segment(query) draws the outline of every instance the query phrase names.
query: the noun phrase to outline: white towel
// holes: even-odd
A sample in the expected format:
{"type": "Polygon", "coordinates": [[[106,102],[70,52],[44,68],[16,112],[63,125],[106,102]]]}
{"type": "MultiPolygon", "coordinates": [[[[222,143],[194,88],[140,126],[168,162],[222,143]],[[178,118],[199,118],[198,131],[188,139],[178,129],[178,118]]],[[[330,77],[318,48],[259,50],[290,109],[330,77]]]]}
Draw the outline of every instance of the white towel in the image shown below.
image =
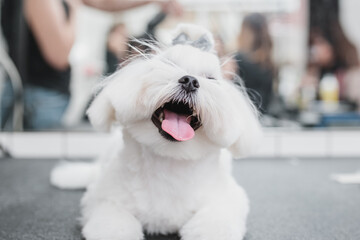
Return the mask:
{"type": "Polygon", "coordinates": [[[345,184],[360,184],[360,171],[355,173],[341,174],[332,174],[330,178],[340,183],[345,184]]]}

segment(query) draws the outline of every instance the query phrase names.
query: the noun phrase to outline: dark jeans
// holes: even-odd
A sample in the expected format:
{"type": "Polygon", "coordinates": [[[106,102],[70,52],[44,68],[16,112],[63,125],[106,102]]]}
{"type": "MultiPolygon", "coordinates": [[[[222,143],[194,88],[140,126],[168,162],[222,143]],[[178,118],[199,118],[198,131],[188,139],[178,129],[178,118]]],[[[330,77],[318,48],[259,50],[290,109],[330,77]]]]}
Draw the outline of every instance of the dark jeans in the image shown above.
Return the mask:
{"type": "MultiPolygon", "coordinates": [[[[41,129],[60,128],[63,115],[68,105],[69,101],[69,95],[61,93],[57,91],[40,87],[34,86],[26,86],[24,90],[24,124],[25,129],[35,129],[33,130],[41,129]]],[[[4,85],[3,90],[1,96],[1,114],[0,112],[1,119],[1,123],[7,120],[4,118],[7,118],[6,113],[10,113],[11,116],[12,111],[14,96],[10,82],[7,81],[4,85]]],[[[11,122],[10,118],[7,119],[8,123],[11,122]]]]}

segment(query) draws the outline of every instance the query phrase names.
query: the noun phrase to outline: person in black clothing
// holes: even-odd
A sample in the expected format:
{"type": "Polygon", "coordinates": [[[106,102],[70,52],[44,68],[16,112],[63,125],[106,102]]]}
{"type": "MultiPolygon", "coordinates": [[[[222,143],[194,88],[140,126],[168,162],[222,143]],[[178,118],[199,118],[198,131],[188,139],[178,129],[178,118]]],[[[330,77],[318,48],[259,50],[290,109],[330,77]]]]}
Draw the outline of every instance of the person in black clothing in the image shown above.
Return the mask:
{"type": "MultiPolygon", "coordinates": [[[[66,1],[58,0],[54,1],[32,0],[3,0],[1,11],[1,25],[4,36],[8,46],[9,55],[18,69],[24,85],[25,122],[25,128],[30,129],[36,129],[58,127],[60,126],[62,116],[67,106],[70,96],[69,85],[71,72],[68,59],[75,37],[75,17],[76,9],[80,2],[79,0],[70,0],[66,1]]],[[[2,112],[8,112],[12,107],[13,100],[11,83],[6,82],[2,96],[2,112]]],[[[6,123],[6,119],[2,119],[2,123],[6,123]]],[[[10,114],[1,114],[5,116],[10,114]]]]}
{"type": "Polygon", "coordinates": [[[248,93],[251,99],[261,112],[266,113],[271,99],[273,80],[275,71],[271,56],[272,48],[272,41],[268,31],[267,23],[265,17],[259,13],[255,13],[245,17],[243,21],[241,31],[238,38],[239,44],[239,48],[238,53],[234,56],[237,64],[237,73],[243,80],[246,88],[248,89],[248,93]]]}

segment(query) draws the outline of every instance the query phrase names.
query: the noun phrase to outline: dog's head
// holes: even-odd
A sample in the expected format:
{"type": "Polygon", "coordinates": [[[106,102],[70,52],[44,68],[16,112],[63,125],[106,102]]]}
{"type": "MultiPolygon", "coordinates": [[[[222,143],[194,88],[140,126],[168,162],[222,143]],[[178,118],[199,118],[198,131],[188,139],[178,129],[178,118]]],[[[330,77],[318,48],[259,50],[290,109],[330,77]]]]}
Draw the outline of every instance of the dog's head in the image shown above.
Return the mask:
{"type": "Polygon", "coordinates": [[[211,34],[202,28],[191,26],[181,26],[173,41],[173,45],[154,54],[133,61],[110,77],[108,83],[96,98],[87,112],[91,122],[97,128],[107,129],[115,121],[119,121],[126,131],[138,142],[158,154],[183,159],[197,159],[221,148],[228,148],[235,157],[243,156],[253,149],[261,133],[260,127],[256,114],[245,93],[239,89],[231,82],[222,78],[219,60],[213,49],[213,42],[211,34]]]}

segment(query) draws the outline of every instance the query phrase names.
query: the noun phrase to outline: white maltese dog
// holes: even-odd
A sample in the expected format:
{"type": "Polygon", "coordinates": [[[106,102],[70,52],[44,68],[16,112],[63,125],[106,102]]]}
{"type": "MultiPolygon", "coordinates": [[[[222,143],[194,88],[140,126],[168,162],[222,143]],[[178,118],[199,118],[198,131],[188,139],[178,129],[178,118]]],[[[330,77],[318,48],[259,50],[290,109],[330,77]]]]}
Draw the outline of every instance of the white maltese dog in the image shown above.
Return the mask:
{"type": "MultiPolygon", "coordinates": [[[[202,28],[191,25],[180,25],[171,46],[165,49],[152,47],[155,53],[134,60],[112,76],[95,99],[87,112],[91,122],[97,128],[108,129],[112,123],[117,122],[122,125],[122,137],[99,163],[100,167],[89,185],[81,203],[82,209],[83,236],[88,240],[141,240],[144,236],[143,232],[151,234],[165,234],[178,232],[182,240],[242,240],[246,230],[246,220],[249,209],[248,199],[245,192],[236,182],[231,174],[231,165],[232,157],[243,156],[251,151],[261,136],[261,129],[255,112],[245,93],[232,82],[222,78],[219,60],[214,51],[214,42],[210,33],[202,28]]],[[[54,169],[51,181],[57,186],[65,188],[72,188],[87,184],[90,174],[95,167],[67,165],[54,169]]]]}

